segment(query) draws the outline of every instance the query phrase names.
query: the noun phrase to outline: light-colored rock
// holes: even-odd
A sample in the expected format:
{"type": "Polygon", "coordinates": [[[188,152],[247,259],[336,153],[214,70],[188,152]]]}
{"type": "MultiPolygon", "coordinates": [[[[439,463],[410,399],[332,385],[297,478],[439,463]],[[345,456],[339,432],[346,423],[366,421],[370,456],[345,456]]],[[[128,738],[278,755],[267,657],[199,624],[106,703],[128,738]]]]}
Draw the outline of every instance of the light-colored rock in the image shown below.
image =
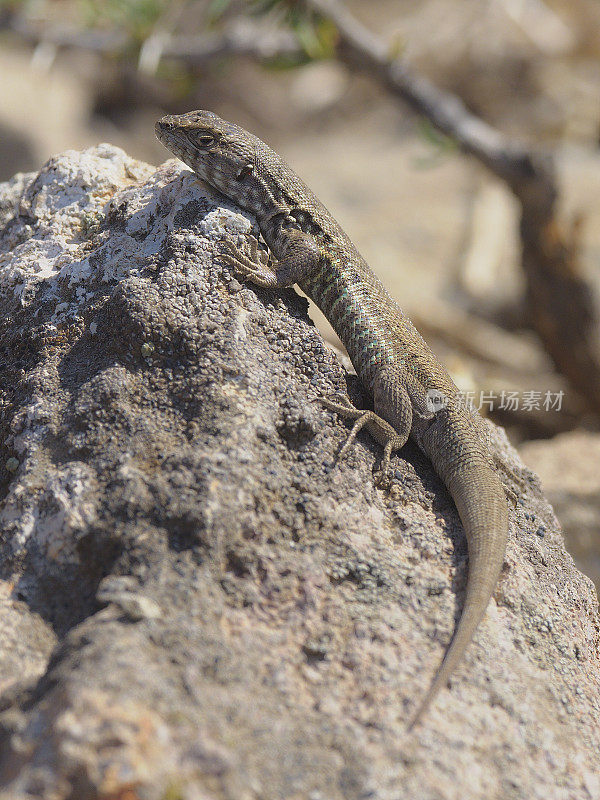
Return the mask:
{"type": "Polygon", "coordinates": [[[519,449],[524,461],[539,474],[543,488],[553,505],[564,532],[567,545],[577,564],[594,582],[598,590],[600,586],[600,476],[598,472],[600,461],[600,435],[589,431],[573,431],[549,439],[524,443],[519,449]]]}
{"type": "MultiPolygon", "coordinates": [[[[22,646],[4,661],[0,702],[0,781],[5,797],[278,800],[518,798],[594,798],[600,765],[599,611],[591,583],[574,568],[550,508],[527,471],[512,518],[506,565],[488,613],[450,690],[444,690],[421,726],[407,736],[406,721],[431,681],[460,614],[467,567],[466,544],[455,508],[427,460],[411,447],[393,460],[395,474],[389,492],[374,488],[372,474],[380,453],[365,433],[343,462],[332,463],[348,429],[314,398],[347,388],[344,372],[306,316],[306,303],[291,290],[276,295],[243,286],[218,259],[219,240],[229,237],[243,248],[254,222],[206,190],[175,160],[154,171],[106,144],[83,153],[69,152],[50,161],[38,175],[4,186],[0,208],[14,209],[0,240],[0,352],[3,363],[0,427],[1,650],[22,646]]],[[[523,469],[500,431],[492,431],[498,449],[517,471],[523,469]]],[[[357,384],[350,379],[351,397],[362,402],[357,384]]]]}

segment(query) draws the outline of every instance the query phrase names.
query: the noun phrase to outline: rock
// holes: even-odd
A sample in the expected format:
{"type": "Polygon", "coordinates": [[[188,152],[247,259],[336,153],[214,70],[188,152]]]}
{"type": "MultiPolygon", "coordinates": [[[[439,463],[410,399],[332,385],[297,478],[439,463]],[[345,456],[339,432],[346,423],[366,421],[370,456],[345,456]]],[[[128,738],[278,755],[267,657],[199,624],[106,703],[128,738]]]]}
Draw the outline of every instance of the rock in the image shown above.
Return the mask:
{"type": "Polygon", "coordinates": [[[539,474],[543,487],[554,507],[563,529],[567,545],[577,564],[594,582],[598,591],[600,586],[600,479],[597,469],[600,458],[600,437],[597,433],[581,430],[562,434],[552,439],[526,442],[519,449],[523,460],[539,474]]]}
{"type": "Polygon", "coordinates": [[[364,402],[306,315],[306,302],[290,290],[276,295],[245,286],[218,260],[219,241],[227,237],[243,248],[256,230],[252,220],[203,186],[175,160],[155,170],[106,145],[53,158],[39,173],[1,187],[0,208],[8,210],[0,244],[2,394],[0,442],[1,606],[0,784],[10,798],[221,798],[225,800],[503,797],[597,797],[600,745],[599,616],[592,583],[574,568],[550,507],[500,431],[489,428],[500,453],[523,478],[503,574],[485,620],[457,675],[413,734],[406,734],[407,720],[432,679],[460,614],[467,571],[466,544],[455,508],[428,461],[411,446],[393,460],[395,474],[389,491],[374,488],[373,475],[380,448],[362,433],[345,460],[334,461],[349,429],[315,398],[348,389],[355,402],[364,402]]]}

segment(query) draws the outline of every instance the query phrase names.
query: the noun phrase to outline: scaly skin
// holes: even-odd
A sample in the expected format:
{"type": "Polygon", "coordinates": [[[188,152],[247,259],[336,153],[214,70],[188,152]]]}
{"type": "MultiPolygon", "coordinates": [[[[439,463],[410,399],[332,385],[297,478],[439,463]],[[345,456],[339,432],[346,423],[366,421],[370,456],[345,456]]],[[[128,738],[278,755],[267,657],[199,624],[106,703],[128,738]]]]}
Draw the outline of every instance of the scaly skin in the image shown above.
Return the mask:
{"type": "Polygon", "coordinates": [[[165,116],[155,124],[159,140],[206,182],[256,217],[263,237],[275,261],[261,264],[254,247],[251,259],[228,247],[223,258],[258,286],[276,289],[297,284],[322,309],[341,339],[364,386],[373,396],[375,413],[355,409],[347,400],[342,403],[322,401],[355,423],[345,450],[363,425],[384,446],[383,473],[387,471],[391,451],[402,447],[410,435],[427,455],[455,501],[468,540],[469,572],[464,609],[454,637],[431,686],[412,719],[411,729],[453,673],[484,614],[499,577],[508,537],[508,512],[506,496],[489,452],[480,419],[461,404],[456,386],[407,317],[391,297],[331,215],[284,161],[257,137],[205,110],[178,116],[165,116]]]}

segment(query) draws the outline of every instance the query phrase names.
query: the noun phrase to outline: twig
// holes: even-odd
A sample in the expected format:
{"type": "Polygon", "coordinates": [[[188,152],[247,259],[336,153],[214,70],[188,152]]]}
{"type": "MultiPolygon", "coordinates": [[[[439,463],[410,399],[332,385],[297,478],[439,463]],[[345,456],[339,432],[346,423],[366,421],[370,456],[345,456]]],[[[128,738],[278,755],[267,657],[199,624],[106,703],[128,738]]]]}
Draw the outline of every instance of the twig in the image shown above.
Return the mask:
{"type": "Polygon", "coordinates": [[[119,53],[125,50],[131,41],[125,32],[115,30],[105,31],[90,29],[85,29],[67,24],[55,25],[48,27],[37,25],[21,14],[6,12],[0,19],[0,27],[10,30],[29,43],[35,46],[45,43],[51,44],[58,48],[87,50],[103,55],[119,53]]]}
{"type": "MultiPolygon", "coordinates": [[[[292,33],[280,30],[266,30],[246,19],[239,18],[232,21],[225,30],[213,34],[191,35],[165,35],[160,45],[160,58],[180,61],[191,67],[200,67],[218,58],[229,57],[246,57],[259,61],[266,61],[276,58],[301,59],[303,52],[292,33]]],[[[104,31],[90,30],[65,24],[46,27],[32,22],[21,14],[9,13],[0,16],[0,27],[10,30],[32,45],[50,44],[60,49],[76,49],[94,52],[103,56],[117,55],[137,49],[140,45],[124,32],[116,30],[104,31]]]]}
{"type": "Polygon", "coordinates": [[[468,110],[459,98],[434,86],[427,78],[416,74],[401,60],[390,58],[389,49],[386,43],[366,28],[337,0],[303,0],[306,7],[331,21],[339,32],[338,55],[348,65],[367,73],[425,117],[440,131],[451,138],[466,152],[473,155],[496,175],[508,183],[516,194],[526,191],[524,184],[535,183],[536,192],[544,204],[552,203],[555,196],[553,167],[550,159],[533,153],[521,144],[510,139],[468,110]]]}

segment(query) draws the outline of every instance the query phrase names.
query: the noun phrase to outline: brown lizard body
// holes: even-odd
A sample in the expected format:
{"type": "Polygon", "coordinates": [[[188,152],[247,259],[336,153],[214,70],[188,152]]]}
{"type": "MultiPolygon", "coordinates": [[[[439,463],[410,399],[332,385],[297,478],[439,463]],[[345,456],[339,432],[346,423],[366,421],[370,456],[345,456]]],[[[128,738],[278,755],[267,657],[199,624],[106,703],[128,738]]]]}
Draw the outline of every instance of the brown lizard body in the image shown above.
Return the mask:
{"type": "Polygon", "coordinates": [[[480,421],[461,401],[458,389],[415,328],[392,298],[331,215],[284,161],[257,137],[205,110],[164,117],[155,125],[158,138],[202,179],[256,217],[263,237],[276,261],[266,265],[228,249],[224,259],[257,285],[276,289],[297,284],[322,309],[344,344],[361,381],[374,399],[374,412],[361,411],[346,403],[322,402],[355,422],[343,453],[363,425],[385,447],[381,472],[386,473],[391,452],[402,447],[410,436],[427,455],[453,497],[468,539],[469,573],[464,608],[454,636],[431,687],[412,718],[412,727],[453,673],[484,614],[501,572],[508,533],[508,505],[503,486],[494,468],[480,421]]]}

